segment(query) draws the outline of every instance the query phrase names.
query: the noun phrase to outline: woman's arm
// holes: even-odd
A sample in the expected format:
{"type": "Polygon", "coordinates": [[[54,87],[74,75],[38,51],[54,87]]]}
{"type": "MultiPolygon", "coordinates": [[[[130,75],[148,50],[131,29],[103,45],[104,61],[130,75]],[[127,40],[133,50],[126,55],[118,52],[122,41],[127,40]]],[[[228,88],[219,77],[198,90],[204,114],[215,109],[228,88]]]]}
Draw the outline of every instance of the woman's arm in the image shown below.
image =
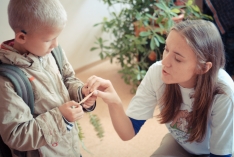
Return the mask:
{"type": "Polygon", "coordinates": [[[109,111],[112,122],[115,129],[120,138],[125,141],[128,140],[132,139],[135,135],[135,132],[131,121],[127,115],[126,115],[123,107],[122,102],[115,90],[112,84],[109,80],[107,80],[94,76],[93,76],[89,78],[86,85],[90,91],[91,92],[95,91],[93,92],[94,96],[97,96],[102,98],[103,100],[108,106],[109,111]]]}

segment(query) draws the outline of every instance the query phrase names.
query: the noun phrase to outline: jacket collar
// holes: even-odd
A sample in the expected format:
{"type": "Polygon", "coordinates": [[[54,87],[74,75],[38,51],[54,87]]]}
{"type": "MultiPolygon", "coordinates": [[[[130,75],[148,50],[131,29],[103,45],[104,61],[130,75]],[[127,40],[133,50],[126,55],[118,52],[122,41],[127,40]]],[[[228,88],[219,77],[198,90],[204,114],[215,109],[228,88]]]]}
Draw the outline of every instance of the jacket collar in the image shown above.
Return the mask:
{"type": "MultiPolygon", "coordinates": [[[[21,67],[29,67],[37,69],[40,64],[39,57],[35,55],[30,53],[28,54],[20,54],[17,50],[13,48],[14,42],[14,38],[13,40],[9,40],[2,43],[0,47],[0,58],[1,62],[7,64],[12,64],[21,67]]],[[[47,58],[46,56],[42,58],[47,58]]]]}

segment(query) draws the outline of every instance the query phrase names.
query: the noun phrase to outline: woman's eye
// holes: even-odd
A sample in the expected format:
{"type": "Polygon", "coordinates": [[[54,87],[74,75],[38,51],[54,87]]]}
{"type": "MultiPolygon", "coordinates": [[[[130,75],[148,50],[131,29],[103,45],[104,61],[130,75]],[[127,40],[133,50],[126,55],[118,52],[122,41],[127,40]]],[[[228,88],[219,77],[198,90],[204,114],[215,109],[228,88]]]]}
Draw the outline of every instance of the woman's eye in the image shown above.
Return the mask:
{"type": "Polygon", "coordinates": [[[178,60],[175,56],[175,60],[178,62],[182,62],[179,60],[178,60]]]}

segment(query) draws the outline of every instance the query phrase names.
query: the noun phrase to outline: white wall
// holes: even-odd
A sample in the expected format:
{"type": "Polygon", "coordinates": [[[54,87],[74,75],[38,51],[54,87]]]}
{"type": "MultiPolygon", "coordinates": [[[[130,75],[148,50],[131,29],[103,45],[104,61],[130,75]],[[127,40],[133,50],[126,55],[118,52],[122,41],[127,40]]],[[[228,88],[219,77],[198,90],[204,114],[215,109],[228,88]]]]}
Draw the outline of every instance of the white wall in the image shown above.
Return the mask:
{"type": "Polygon", "coordinates": [[[15,37],[14,36],[13,32],[10,27],[8,23],[7,16],[7,8],[8,0],[0,0],[0,43],[1,43],[5,40],[11,39],[15,37]]]}
{"type": "MultiPolygon", "coordinates": [[[[108,17],[109,13],[106,5],[103,4],[101,0],[60,0],[68,14],[68,21],[66,27],[63,31],[59,37],[59,42],[60,44],[66,52],[68,58],[74,69],[77,69],[99,60],[98,51],[90,51],[90,47],[94,46],[95,36],[101,36],[101,27],[93,27],[94,24],[102,21],[103,17],[108,17]]],[[[6,40],[14,38],[14,35],[8,23],[7,14],[7,7],[9,0],[0,0],[0,41],[1,43],[6,40]]]]}

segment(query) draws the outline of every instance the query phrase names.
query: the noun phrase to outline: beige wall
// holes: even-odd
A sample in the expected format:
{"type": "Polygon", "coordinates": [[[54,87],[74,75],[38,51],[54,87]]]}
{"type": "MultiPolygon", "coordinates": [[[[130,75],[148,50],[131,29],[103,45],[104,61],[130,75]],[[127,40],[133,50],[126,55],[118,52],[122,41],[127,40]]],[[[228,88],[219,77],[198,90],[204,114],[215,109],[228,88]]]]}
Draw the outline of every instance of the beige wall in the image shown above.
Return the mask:
{"type": "MultiPolygon", "coordinates": [[[[89,64],[99,60],[98,51],[89,52],[90,48],[94,45],[95,36],[100,36],[101,34],[100,27],[93,27],[94,24],[102,21],[103,17],[109,15],[108,11],[107,6],[102,3],[101,4],[101,0],[60,0],[68,14],[68,20],[67,25],[59,37],[59,42],[60,44],[66,52],[68,58],[74,69],[78,69],[89,64]]],[[[13,31],[10,29],[7,18],[7,7],[9,0],[0,0],[0,42],[10,39],[14,37],[13,31]]]]}

